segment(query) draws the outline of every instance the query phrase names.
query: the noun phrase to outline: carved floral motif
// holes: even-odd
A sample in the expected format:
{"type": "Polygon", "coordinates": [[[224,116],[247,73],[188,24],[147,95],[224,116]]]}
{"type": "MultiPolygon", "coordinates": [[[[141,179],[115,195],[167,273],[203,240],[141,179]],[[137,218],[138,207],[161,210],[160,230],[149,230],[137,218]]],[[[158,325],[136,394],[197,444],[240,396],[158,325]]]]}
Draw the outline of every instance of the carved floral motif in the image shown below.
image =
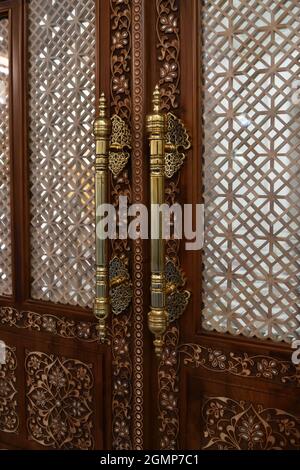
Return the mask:
{"type": "Polygon", "coordinates": [[[127,122],[130,118],[131,114],[130,77],[131,65],[131,0],[110,0],[111,16],[111,90],[112,106],[115,114],[127,122]]]}
{"type": "Polygon", "coordinates": [[[44,446],[60,449],[92,449],[94,445],[93,438],[93,430],[92,391],[94,383],[92,366],[75,359],[61,358],[54,355],[48,355],[42,352],[27,352],[25,364],[27,388],[27,398],[28,402],[27,409],[27,426],[29,438],[44,446]]]}
{"type": "Polygon", "coordinates": [[[177,442],[179,431],[179,420],[178,397],[179,388],[178,377],[179,363],[177,349],[179,341],[179,330],[177,325],[171,327],[166,333],[164,338],[165,344],[161,360],[159,365],[158,374],[159,393],[158,397],[159,411],[158,415],[160,438],[160,446],[162,450],[173,450],[177,448],[177,442]]]}
{"type": "Polygon", "coordinates": [[[220,350],[215,350],[211,348],[192,343],[179,345],[178,351],[183,359],[184,365],[194,367],[201,367],[216,372],[222,372],[241,377],[255,377],[284,384],[289,383],[295,383],[296,386],[300,386],[300,368],[296,366],[290,361],[285,361],[264,355],[251,355],[244,353],[225,352],[220,350]]]}
{"type": "Polygon", "coordinates": [[[71,339],[76,338],[88,342],[97,342],[99,338],[96,328],[98,323],[84,322],[77,322],[66,318],[48,314],[41,314],[33,312],[20,312],[11,307],[0,307],[0,324],[6,326],[53,334],[65,338],[71,339]]]}
{"type": "Polygon", "coordinates": [[[300,449],[300,422],[296,417],[282,410],[271,408],[266,409],[262,405],[258,405],[241,401],[238,402],[226,397],[206,398],[202,410],[202,415],[204,423],[204,441],[201,449],[234,450],[273,450],[300,449]]]}
{"type": "Polygon", "coordinates": [[[162,110],[169,111],[178,107],[178,99],[180,92],[179,88],[180,78],[180,47],[179,24],[179,16],[177,0],[156,0],[157,16],[157,25],[156,25],[158,44],[157,43],[158,52],[158,59],[160,63],[160,78],[159,82],[161,93],[162,103],[162,110]]]}
{"type": "MultiPolygon", "coordinates": [[[[156,28],[157,38],[158,59],[160,66],[160,76],[159,83],[162,102],[161,111],[173,111],[177,108],[180,94],[180,50],[179,9],[177,0],[156,0],[157,20],[156,28]]],[[[177,442],[179,431],[178,393],[179,389],[178,378],[179,361],[177,351],[179,339],[179,331],[177,322],[173,322],[165,335],[165,348],[158,369],[158,396],[159,410],[158,414],[160,438],[160,449],[173,450],[177,448],[177,442]]],[[[165,189],[166,203],[171,205],[178,202],[180,193],[180,171],[173,178],[169,179],[165,189]]],[[[180,245],[180,240],[170,238],[166,244],[166,256],[180,272],[181,268],[179,255],[180,245]]]]}
{"type": "MultiPolygon", "coordinates": [[[[129,346],[131,337],[132,307],[130,306],[126,310],[112,319],[112,338],[113,372],[112,426],[113,444],[114,450],[132,450],[131,427],[132,405],[132,361],[129,346]]],[[[131,83],[132,17],[132,0],[110,0],[111,26],[111,101],[112,113],[123,119],[129,127],[131,126],[132,108],[131,83]]],[[[117,209],[120,196],[127,196],[128,204],[132,204],[132,190],[129,173],[128,166],[117,176],[111,175],[110,193],[112,202],[117,209]]],[[[129,240],[111,240],[111,256],[124,259],[130,273],[131,267],[130,259],[131,255],[131,248],[129,240]]]]}
{"type": "Polygon", "coordinates": [[[17,433],[19,426],[19,418],[17,412],[17,398],[16,381],[17,359],[15,352],[17,349],[6,346],[6,363],[0,365],[0,431],[8,433],[17,433]]]}

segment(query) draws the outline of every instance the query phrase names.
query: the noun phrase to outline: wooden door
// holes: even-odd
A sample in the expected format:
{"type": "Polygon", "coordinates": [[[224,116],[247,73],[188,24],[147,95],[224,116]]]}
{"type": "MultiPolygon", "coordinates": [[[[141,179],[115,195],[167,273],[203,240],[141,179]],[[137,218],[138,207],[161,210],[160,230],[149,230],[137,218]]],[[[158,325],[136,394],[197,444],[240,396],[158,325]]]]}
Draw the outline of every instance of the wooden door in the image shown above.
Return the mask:
{"type": "Polygon", "coordinates": [[[23,449],[130,449],[299,448],[298,400],[299,370],[291,361],[291,341],[300,334],[297,301],[297,210],[296,195],[298,107],[287,108],[299,70],[299,5],[295,0],[279,1],[121,0],[0,0],[0,70],[1,155],[0,278],[0,338],[7,346],[7,362],[0,366],[0,447],[23,449]],[[157,82],[160,88],[163,112],[171,111],[185,122],[193,141],[182,168],[166,185],[166,200],[170,203],[207,203],[207,229],[205,251],[185,251],[185,240],[167,242],[167,255],[187,282],[180,289],[191,293],[187,310],[168,327],[162,359],[156,361],[147,322],[150,300],[150,248],[148,240],[111,240],[109,252],[110,260],[119,259],[126,268],[130,286],[125,308],[110,315],[108,344],[99,343],[92,307],[94,295],[94,148],[92,127],[100,91],[105,91],[111,115],[119,115],[130,129],[132,138],[129,160],[118,176],[110,175],[110,201],[117,205],[119,195],[126,195],[131,203],[149,204],[149,155],[145,129],[146,114],[151,111],[151,95],[157,82]],[[234,142],[240,152],[238,162],[225,151],[219,156],[217,145],[227,149],[234,142]],[[285,222],[278,240],[270,227],[280,215],[285,222]],[[273,209],[252,208],[264,197],[273,209]],[[284,237],[285,248],[271,255],[270,245],[279,246],[284,237]],[[272,286],[283,283],[281,294],[272,286]],[[274,205],[284,199],[281,209],[274,205]],[[239,221],[238,204],[243,208],[239,221]],[[237,201],[233,190],[239,189],[237,201]]]}
{"type": "Polygon", "coordinates": [[[192,294],[187,310],[178,321],[171,324],[165,338],[165,349],[158,367],[156,390],[158,405],[159,438],[155,445],[162,449],[246,449],[250,450],[299,449],[299,366],[292,362],[292,343],[299,338],[298,276],[297,245],[299,237],[297,191],[299,168],[299,100],[295,99],[299,73],[299,2],[261,1],[205,1],[189,0],[182,2],[156,2],[157,32],[156,42],[159,68],[153,81],[160,81],[164,109],[175,111],[185,122],[191,133],[192,147],[181,170],[181,175],[170,182],[166,192],[181,202],[205,203],[205,238],[203,251],[186,251],[182,240],[180,246],[170,243],[168,247],[178,266],[182,267],[187,279],[186,287],[192,294]]]}
{"type": "Polygon", "coordinates": [[[111,447],[111,411],[111,349],[106,345],[100,345],[97,338],[96,325],[91,308],[94,294],[93,175],[94,148],[91,128],[95,114],[96,91],[99,87],[99,62],[100,22],[103,26],[109,19],[99,12],[99,1],[34,1],[9,0],[0,2],[1,94],[1,263],[0,338],[6,345],[6,363],[0,367],[0,434],[1,448],[32,449],[98,449],[111,447]]]}

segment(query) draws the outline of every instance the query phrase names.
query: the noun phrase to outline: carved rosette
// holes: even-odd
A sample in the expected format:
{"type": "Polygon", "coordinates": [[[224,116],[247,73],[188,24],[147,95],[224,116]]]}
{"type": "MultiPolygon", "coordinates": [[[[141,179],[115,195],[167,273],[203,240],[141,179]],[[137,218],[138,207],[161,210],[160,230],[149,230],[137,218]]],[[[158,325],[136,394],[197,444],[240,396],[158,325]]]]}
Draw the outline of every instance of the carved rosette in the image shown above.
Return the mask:
{"type": "Polygon", "coordinates": [[[27,391],[27,427],[29,438],[44,446],[59,449],[76,449],[85,450],[92,449],[94,445],[93,438],[93,414],[92,405],[93,399],[92,392],[94,384],[92,366],[76,359],[62,358],[52,355],[48,355],[42,352],[27,352],[25,364],[27,391]]]}
{"type": "Polygon", "coordinates": [[[299,450],[300,446],[300,423],[298,418],[282,410],[273,408],[264,408],[264,406],[240,401],[238,402],[226,397],[210,397],[205,399],[202,409],[202,417],[204,424],[204,438],[201,447],[202,449],[217,450],[299,450]]]}
{"type": "MultiPolygon", "coordinates": [[[[132,362],[129,347],[131,336],[132,314],[130,305],[126,310],[118,315],[114,315],[112,321],[113,384],[112,421],[113,449],[118,450],[132,450],[131,428],[132,403],[132,362]]],[[[111,26],[111,105],[112,113],[123,119],[127,125],[131,126],[131,110],[132,106],[131,87],[131,60],[132,38],[131,26],[132,22],[132,0],[110,0],[111,26]]],[[[117,176],[111,175],[110,189],[111,193],[111,201],[117,210],[119,203],[119,197],[125,195],[128,199],[128,204],[132,204],[132,191],[128,166],[127,164],[117,176]]],[[[130,273],[131,265],[131,246],[128,240],[121,240],[117,239],[111,241],[111,258],[116,257],[123,260],[130,273]]]]}
{"type": "Polygon", "coordinates": [[[6,346],[6,363],[1,365],[0,366],[0,431],[8,433],[17,433],[19,426],[19,419],[17,411],[18,404],[17,403],[16,377],[17,363],[17,358],[15,353],[16,349],[6,346]]]}

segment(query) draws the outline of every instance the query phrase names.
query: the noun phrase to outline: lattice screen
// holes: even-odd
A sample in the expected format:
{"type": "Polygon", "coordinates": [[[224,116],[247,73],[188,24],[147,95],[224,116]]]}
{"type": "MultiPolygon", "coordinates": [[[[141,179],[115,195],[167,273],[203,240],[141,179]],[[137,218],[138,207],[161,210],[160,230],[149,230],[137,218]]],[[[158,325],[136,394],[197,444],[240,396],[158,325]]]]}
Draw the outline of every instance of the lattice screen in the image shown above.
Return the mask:
{"type": "Polygon", "coordinates": [[[205,329],[290,342],[300,334],[300,167],[300,106],[295,99],[295,92],[300,79],[300,0],[205,0],[203,22],[205,93],[205,179],[206,194],[205,299],[203,325],[205,329]]]}
{"type": "Polygon", "coordinates": [[[8,55],[9,47],[9,20],[3,17],[0,21],[0,295],[12,295],[11,256],[11,231],[10,190],[10,157],[9,134],[9,59],[8,55]]]}
{"type": "Polygon", "coordinates": [[[30,151],[31,213],[31,271],[32,281],[31,292],[32,298],[84,306],[91,306],[94,286],[94,260],[93,153],[92,122],[94,117],[95,87],[95,0],[31,0],[29,4],[29,99],[30,121],[29,147],[30,151]]]}

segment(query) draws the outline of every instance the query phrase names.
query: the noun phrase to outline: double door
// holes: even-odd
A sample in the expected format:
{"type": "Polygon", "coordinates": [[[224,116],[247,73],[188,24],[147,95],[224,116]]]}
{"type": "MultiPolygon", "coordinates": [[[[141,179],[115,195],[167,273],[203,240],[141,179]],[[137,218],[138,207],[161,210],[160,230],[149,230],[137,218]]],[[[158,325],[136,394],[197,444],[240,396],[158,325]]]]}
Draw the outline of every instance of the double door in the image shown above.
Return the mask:
{"type": "Polygon", "coordinates": [[[0,367],[0,448],[25,449],[288,449],[299,449],[299,370],[297,349],[299,337],[299,184],[299,82],[300,6],[298,1],[242,0],[42,0],[0,0],[0,164],[1,209],[0,220],[0,339],[5,345],[6,359],[0,367]],[[94,313],[97,242],[95,235],[95,144],[92,125],[99,112],[99,98],[102,91],[108,104],[106,112],[111,124],[107,143],[111,151],[110,164],[106,173],[107,202],[118,208],[122,195],[129,203],[149,208],[154,201],[152,150],[148,115],[164,116],[165,135],[152,134],[166,144],[160,158],[166,164],[159,183],[164,188],[165,202],[179,205],[196,223],[205,203],[204,243],[198,246],[184,225],[183,237],[155,240],[139,237],[112,238],[105,242],[105,263],[108,270],[109,315],[105,319],[105,342],[99,341],[99,322],[94,313]],[[148,315],[155,300],[149,291],[155,287],[155,249],[160,246],[165,254],[159,268],[166,282],[159,285],[170,321],[156,337],[148,315]],[[158,109],[153,110],[152,95],[158,83],[158,109]]]}

